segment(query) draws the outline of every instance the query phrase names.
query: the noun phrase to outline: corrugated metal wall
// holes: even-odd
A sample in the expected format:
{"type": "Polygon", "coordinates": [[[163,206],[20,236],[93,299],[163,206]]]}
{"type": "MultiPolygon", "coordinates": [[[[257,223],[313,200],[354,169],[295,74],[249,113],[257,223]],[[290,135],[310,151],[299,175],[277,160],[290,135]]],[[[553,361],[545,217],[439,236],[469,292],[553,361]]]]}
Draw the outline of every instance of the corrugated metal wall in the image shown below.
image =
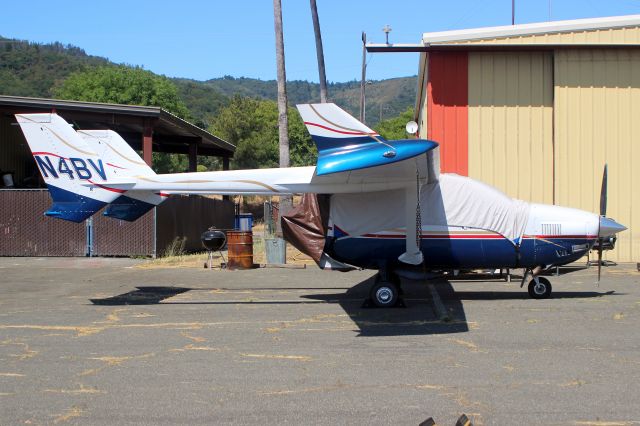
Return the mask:
{"type": "Polygon", "coordinates": [[[467,52],[434,52],[430,54],[427,89],[427,114],[428,118],[427,137],[439,143],[440,157],[440,164],[442,172],[450,172],[464,175],[468,175],[468,115],[467,111],[468,99],[467,87],[468,75],[468,65],[467,52]]]}
{"type": "Polygon", "coordinates": [[[616,250],[609,254],[609,258],[620,261],[640,261],[640,168],[637,163],[640,158],[640,50],[594,50],[556,50],[555,59],[555,88],[556,204],[598,212],[600,187],[603,165],[607,162],[609,166],[609,191],[607,215],[626,225],[630,229],[620,234],[616,250]]]}
{"type": "Polygon", "coordinates": [[[502,190],[512,197],[534,202],[553,204],[553,64],[551,52],[469,52],[469,175],[502,190]]]}

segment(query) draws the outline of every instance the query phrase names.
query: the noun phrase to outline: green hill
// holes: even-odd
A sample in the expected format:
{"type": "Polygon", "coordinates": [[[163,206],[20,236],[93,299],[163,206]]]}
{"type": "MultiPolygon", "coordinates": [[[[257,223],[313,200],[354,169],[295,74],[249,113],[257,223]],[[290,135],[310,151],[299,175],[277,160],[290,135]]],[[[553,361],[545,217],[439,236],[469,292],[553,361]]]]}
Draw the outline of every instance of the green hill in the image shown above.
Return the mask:
{"type": "MultiPolygon", "coordinates": [[[[71,73],[91,67],[114,65],[107,58],[88,55],[81,48],[60,43],[40,44],[0,37],[0,94],[19,96],[52,97],[52,88],[66,79],[71,73]]],[[[277,100],[276,82],[240,77],[242,78],[227,77],[202,81],[180,78],[170,79],[176,84],[180,95],[189,109],[196,123],[203,126],[216,114],[220,107],[226,105],[230,98],[237,95],[256,98],[277,100]]],[[[416,76],[368,82],[366,96],[367,103],[366,120],[371,127],[381,119],[394,117],[414,105],[416,89],[416,76]]],[[[335,102],[355,116],[359,116],[360,84],[357,80],[343,83],[330,83],[328,88],[330,101],[335,102]]],[[[319,84],[305,81],[291,81],[286,84],[290,105],[319,101],[319,84]]]]}
{"type": "MultiPolygon", "coordinates": [[[[397,116],[415,103],[416,89],[417,80],[415,76],[375,81],[370,81],[366,87],[366,122],[372,126],[380,120],[397,116]]],[[[201,92],[217,93],[227,97],[231,97],[236,95],[277,100],[277,86],[275,80],[266,81],[248,78],[237,78],[226,76],[222,78],[213,79],[202,82],[188,79],[174,79],[185,102],[189,107],[194,115],[200,117],[208,111],[195,109],[191,106],[199,102],[185,94],[186,87],[197,86],[201,92]]],[[[360,103],[360,81],[355,81],[343,83],[330,83],[328,87],[329,100],[337,104],[355,116],[359,117],[360,103]]],[[[319,84],[298,80],[287,82],[287,89],[288,100],[290,105],[312,102],[319,102],[319,84]]]]}
{"type": "Polygon", "coordinates": [[[59,43],[43,44],[32,43],[25,41],[8,39],[0,37],[0,94],[19,96],[48,97],[52,96],[51,88],[72,73],[83,69],[87,67],[107,65],[111,62],[104,58],[88,55],[80,48],[59,43]]]}

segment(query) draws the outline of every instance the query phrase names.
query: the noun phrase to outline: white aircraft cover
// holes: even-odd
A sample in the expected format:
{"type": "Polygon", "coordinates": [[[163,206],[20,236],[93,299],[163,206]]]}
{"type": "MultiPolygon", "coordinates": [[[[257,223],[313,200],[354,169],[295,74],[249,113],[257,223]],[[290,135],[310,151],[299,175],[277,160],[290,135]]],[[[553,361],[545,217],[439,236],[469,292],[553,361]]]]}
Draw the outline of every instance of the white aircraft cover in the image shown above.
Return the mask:
{"type": "MultiPolygon", "coordinates": [[[[441,174],[439,182],[422,186],[420,197],[422,226],[455,226],[481,229],[496,232],[513,241],[518,240],[524,232],[528,219],[530,206],[527,202],[513,199],[496,189],[490,186],[472,179],[454,174],[441,174]]],[[[354,194],[336,194],[331,197],[330,212],[331,222],[349,234],[355,236],[405,227],[404,202],[405,195],[403,190],[386,191],[354,194]]]]}

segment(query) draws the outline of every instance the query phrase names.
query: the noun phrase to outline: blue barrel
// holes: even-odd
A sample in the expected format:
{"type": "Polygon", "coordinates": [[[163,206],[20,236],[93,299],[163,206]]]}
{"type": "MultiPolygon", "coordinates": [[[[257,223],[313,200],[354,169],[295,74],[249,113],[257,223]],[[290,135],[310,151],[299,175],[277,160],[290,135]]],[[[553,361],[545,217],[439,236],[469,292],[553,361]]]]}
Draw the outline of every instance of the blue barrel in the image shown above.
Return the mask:
{"type": "Polygon", "coordinates": [[[236,230],[243,231],[251,231],[253,226],[253,218],[252,213],[240,213],[235,216],[234,227],[236,230]]]}

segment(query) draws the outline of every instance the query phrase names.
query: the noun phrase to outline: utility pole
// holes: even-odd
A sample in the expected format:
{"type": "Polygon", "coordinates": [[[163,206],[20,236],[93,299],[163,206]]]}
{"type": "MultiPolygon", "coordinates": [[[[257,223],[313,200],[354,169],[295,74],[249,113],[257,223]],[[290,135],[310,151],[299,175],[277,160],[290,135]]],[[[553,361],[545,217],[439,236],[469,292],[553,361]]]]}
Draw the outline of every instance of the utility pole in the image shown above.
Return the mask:
{"type": "Polygon", "coordinates": [[[366,73],[366,34],[363,30],[362,35],[363,50],[362,57],[362,71],[360,93],[360,120],[363,124],[365,121],[365,95],[366,73]]]}
{"type": "Polygon", "coordinates": [[[316,48],[319,73],[320,87],[320,99],[321,103],[326,103],[328,98],[327,85],[324,60],[322,40],[320,27],[317,9],[316,0],[310,0],[310,4],[315,36],[316,48]]]}
{"type": "MultiPolygon", "coordinates": [[[[281,0],[273,0],[274,10],[274,21],[276,48],[277,76],[277,92],[279,139],[279,165],[281,168],[290,166],[287,107],[286,80],[285,62],[282,17],[281,0]]],[[[280,198],[280,216],[287,213],[292,208],[292,200],[291,196],[284,196],[280,198]]],[[[278,222],[278,231],[281,232],[280,225],[280,219],[278,222]]]]}
{"type": "Polygon", "coordinates": [[[278,115],[279,135],[279,163],[280,167],[290,167],[289,152],[288,123],[287,108],[286,77],[282,19],[281,0],[273,0],[274,8],[274,19],[276,46],[277,78],[277,98],[279,117],[278,115]]]}
{"type": "Polygon", "coordinates": [[[512,25],[515,25],[515,0],[512,0],[512,25]]]}

